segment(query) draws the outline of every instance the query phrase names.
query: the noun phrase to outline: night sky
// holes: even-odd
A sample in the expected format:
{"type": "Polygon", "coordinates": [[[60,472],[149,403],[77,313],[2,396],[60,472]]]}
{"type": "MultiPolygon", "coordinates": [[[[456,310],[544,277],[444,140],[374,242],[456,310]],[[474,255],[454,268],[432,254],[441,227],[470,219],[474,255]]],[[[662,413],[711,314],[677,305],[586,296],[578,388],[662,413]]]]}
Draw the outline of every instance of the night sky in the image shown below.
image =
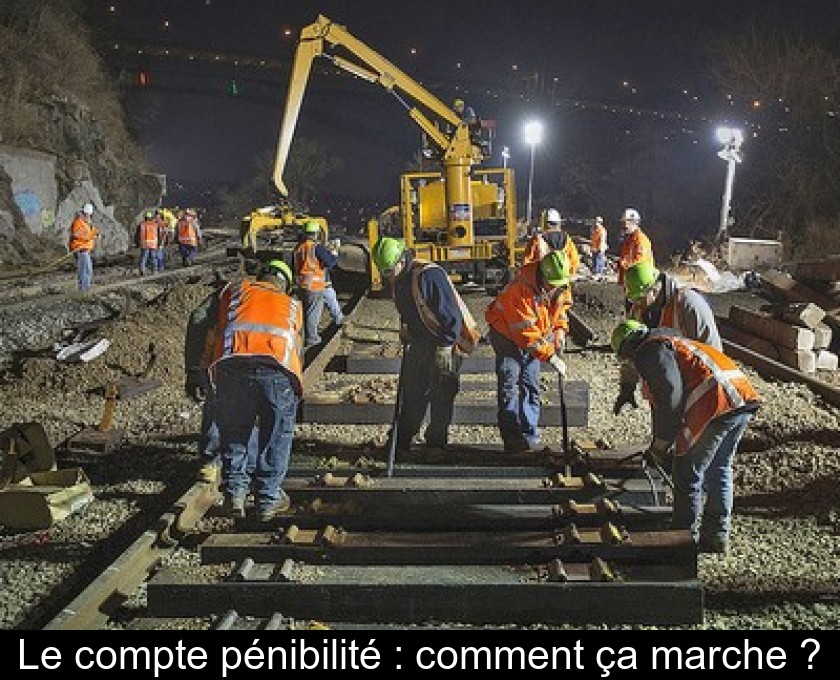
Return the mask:
{"type": "MultiPolygon", "coordinates": [[[[317,2],[302,0],[119,0],[89,3],[95,40],[115,74],[134,79],[141,69],[149,75],[148,87],[134,87],[130,101],[134,123],[155,170],[187,182],[234,183],[253,174],[254,159],[273,155],[287,85],[288,69],[299,29],[324,13],[449,103],[462,95],[482,117],[498,121],[492,165],[500,165],[500,150],[507,144],[522,190],[528,166],[528,152],[520,129],[527,118],[543,119],[547,134],[536,155],[535,192],[551,192],[552,168],[570,154],[590,156],[592,164],[610,165],[643,121],[705,163],[715,155],[714,127],[723,121],[742,124],[750,103],[728,101],[710,79],[708,46],[757,23],[820,38],[840,37],[840,0],[634,0],[495,0],[491,2],[455,0],[324,0],[317,2]],[[231,81],[236,79],[238,95],[230,95],[231,81]]],[[[343,159],[344,169],[326,181],[322,191],[396,199],[398,175],[419,148],[420,131],[383,88],[345,76],[313,72],[295,134],[318,139],[343,159]]]]}

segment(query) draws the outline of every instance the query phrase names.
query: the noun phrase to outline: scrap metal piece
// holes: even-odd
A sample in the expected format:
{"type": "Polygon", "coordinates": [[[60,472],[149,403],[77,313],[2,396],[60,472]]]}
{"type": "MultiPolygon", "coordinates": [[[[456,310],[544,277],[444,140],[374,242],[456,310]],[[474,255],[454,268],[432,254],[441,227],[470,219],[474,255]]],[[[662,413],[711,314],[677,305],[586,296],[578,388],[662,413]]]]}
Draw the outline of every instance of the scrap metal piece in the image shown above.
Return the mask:
{"type": "Polygon", "coordinates": [[[293,581],[293,573],[295,566],[295,562],[291,559],[285,559],[282,563],[278,564],[272,573],[270,579],[272,581],[289,583],[293,581]]]}
{"type": "Polygon", "coordinates": [[[550,582],[568,582],[568,575],[562,560],[555,558],[548,563],[548,573],[547,580],[550,582]]]}
{"type": "Polygon", "coordinates": [[[620,545],[624,543],[627,538],[626,534],[621,529],[611,522],[608,522],[602,526],[600,534],[603,542],[612,545],[620,545]]]}
{"type": "Polygon", "coordinates": [[[339,546],[344,543],[346,533],[341,528],[337,528],[332,525],[327,525],[322,531],[319,539],[319,543],[325,546],[332,547],[339,546]]]}
{"type": "Polygon", "coordinates": [[[590,581],[601,582],[612,582],[620,579],[618,576],[606,561],[599,557],[595,557],[590,563],[589,568],[590,581]]]}
{"type": "Polygon", "coordinates": [[[249,557],[245,557],[240,563],[231,575],[230,579],[235,582],[244,582],[248,580],[255,565],[254,560],[249,557]]]}

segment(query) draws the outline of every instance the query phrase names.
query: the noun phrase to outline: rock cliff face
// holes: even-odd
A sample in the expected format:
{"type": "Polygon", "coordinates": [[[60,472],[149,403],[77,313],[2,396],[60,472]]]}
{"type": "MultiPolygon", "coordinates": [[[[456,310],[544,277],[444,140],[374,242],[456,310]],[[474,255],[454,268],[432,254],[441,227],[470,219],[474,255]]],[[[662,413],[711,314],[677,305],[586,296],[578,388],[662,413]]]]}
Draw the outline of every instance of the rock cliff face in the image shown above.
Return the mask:
{"type": "Polygon", "coordinates": [[[157,176],[143,172],[143,168],[126,161],[119,150],[109,146],[97,119],[83,106],[69,97],[54,97],[32,108],[44,130],[41,145],[47,152],[17,147],[0,147],[0,263],[11,265],[26,263],[44,264],[43,257],[50,250],[57,252],[64,248],[73,216],[85,202],[91,202],[96,209],[94,220],[103,235],[98,247],[101,255],[124,252],[132,243],[135,216],[146,207],[159,204],[163,187],[157,176]]]}

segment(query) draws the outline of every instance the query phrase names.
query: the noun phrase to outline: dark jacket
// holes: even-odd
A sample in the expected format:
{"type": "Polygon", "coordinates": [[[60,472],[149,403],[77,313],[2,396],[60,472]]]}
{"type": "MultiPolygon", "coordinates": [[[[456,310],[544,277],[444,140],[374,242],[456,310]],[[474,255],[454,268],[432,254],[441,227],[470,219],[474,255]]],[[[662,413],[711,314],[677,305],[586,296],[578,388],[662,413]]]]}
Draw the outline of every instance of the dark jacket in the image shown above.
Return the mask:
{"type": "Polygon", "coordinates": [[[419,275],[420,294],[440,323],[441,330],[438,336],[433,335],[422,322],[412,295],[411,289],[413,256],[409,253],[403,270],[396,278],[394,284],[394,299],[402,323],[407,325],[413,341],[433,343],[439,346],[449,346],[454,344],[461,333],[463,322],[463,317],[452,292],[452,285],[445,271],[439,266],[429,267],[419,275]]]}

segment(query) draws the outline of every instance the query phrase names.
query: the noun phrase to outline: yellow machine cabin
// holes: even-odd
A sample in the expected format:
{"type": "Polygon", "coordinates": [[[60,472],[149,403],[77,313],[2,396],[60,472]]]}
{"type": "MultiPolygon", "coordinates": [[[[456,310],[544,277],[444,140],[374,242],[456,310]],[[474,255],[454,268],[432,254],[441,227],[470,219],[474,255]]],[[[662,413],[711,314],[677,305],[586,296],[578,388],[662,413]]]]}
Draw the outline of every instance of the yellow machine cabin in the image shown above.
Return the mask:
{"type": "MultiPolygon", "coordinates": [[[[480,137],[481,130],[461,118],[455,111],[389,61],[349,33],[347,29],[322,15],[312,24],[303,28],[295,54],[277,149],[273,180],[281,195],[288,196],[283,175],[306,86],[315,56],[325,57],[338,67],[387,90],[403,106],[411,120],[421,128],[429,154],[440,163],[440,172],[404,174],[401,179],[399,234],[390,234],[404,239],[419,256],[433,260],[463,278],[482,282],[503,280],[514,265],[516,226],[514,173],[510,168],[479,169],[490,148],[480,137]]],[[[379,236],[378,221],[369,222],[371,242],[379,236]]],[[[371,262],[374,283],[379,278],[371,262]]]]}

